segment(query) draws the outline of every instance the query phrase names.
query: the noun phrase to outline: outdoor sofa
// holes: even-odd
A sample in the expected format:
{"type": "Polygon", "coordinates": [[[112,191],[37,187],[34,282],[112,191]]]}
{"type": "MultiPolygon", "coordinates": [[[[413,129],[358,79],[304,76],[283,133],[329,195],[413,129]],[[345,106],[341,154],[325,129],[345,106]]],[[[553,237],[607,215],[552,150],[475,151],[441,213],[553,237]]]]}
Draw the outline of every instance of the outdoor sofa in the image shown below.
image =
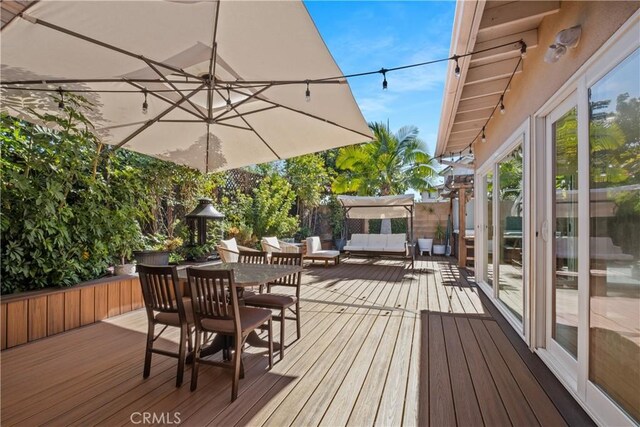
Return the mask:
{"type": "Polygon", "coordinates": [[[408,255],[408,245],[406,236],[403,232],[402,234],[352,234],[351,238],[344,247],[344,250],[353,254],[378,255],[397,255],[404,256],[408,255]]]}

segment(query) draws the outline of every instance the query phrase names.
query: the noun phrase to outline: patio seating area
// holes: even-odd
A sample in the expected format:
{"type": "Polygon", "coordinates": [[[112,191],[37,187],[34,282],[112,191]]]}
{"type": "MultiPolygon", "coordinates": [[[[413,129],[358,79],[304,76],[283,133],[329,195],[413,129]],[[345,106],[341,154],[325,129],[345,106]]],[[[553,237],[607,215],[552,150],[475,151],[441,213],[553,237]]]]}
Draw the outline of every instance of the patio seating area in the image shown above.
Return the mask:
{"type": "MultiPolygon", "coordinates": [[[[267,348],[247,346],[244,357],[245,377],[240,380],[238,399],[231,404],[229,398],[231,375],[227,370],[201,365],[197,391],[191,392],[187,381],[175,388],[176,359],[155,355],[149,379],[142,379],[147,322],[145,311],[141,309],[91,325],[3,351],[1,364],[3,393],[1,421],[3,425],[128,425],[151,413],[156,424],[207,425],[383,425],[387,426],[412,425],[593,425],[590,419],[536,356],[532,354],[476,288],[466,270],[459,270],[453,259],[441,257],[419,257],[412,271],[402,261],[350,259],[333,268],[307,267],[302,276],[301,303],[301,338],[297,340],[293,324],[286,328],[287,355],[268,371],[267,348]]],[[[179,331],[165,332],[156,347],[175,349],[179,331]]],[[[281,341],[276,327],[274,341],[281,341]]],[[[187,365],[185,377],[192,371],[187,365]]]]}

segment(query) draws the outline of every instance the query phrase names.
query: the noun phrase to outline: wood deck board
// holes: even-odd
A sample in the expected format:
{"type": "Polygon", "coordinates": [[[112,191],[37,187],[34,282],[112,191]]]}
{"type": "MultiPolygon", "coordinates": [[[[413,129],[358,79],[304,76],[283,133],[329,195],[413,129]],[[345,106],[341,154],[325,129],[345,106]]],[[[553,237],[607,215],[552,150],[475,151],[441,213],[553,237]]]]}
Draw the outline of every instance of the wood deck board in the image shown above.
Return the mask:
{"type": "MultiPolygon", "coordinates": [[[[245,378],[240,383],[238,401],[230,403],[230,372],[211,366],[202,366],[196,392],[189,392],[190,368],[186,369],[183,387],[175,388],[176,360],[155,355],[150,378],[141,379],[147,316],[142,309],[121,315],[111,311],[116,297],[134,305],[138,302],[126,283],[115,293],[95,291],[95,313],[78,312],[72,319],[60,318],[57,328],[114,315],[107,320],[2,351],[1,363],[2,386],[1,425],[130,425],[132,412],[180,413],[181,425],[377,425],[381,426],[468,425],[573,425],[578,418],[573,406],[566,416],[556,397],[569,394],[563,389],[548,390],[549,379],[539,380],[540,366],[532,370],[530,356],[517,347],[492,308],[488,309],[467,273],[456,268],[454,260],[436,257],[417,258],[415,271],[403,267],[403,261],[350,259],[332,268],[308,267],[303,275],[302,305],[302,339],[296,340],[293,322],[287,323],[287,350],[283,362],[275,352],[276,366],[269,372],[264,348],[247,348],[244,356],[245,378]]],[[[179,333],[171,330],[158,344],[168,349],[175,345],[179,333]]],[[[35,323],[28,332],[32,334],[44,334],[35,323]]],[[[76,300],[46,302],[73,305],[76,300]]],[[[275,341],[281,340],[276,326],[275,341]]]]}
{"type": "MultiPolygon", "coordinates": [[[[274,377],[269,378],[268,384],[251,392],[252,399],[257,399],[256,404],[250,406],[238,404],[231,411],[227,409],[212,421],[212,425],[232,425],[237,422],[241,425],[258,425],[264,422],[284,397],[289,395],[292,389],[298,385],[300,380],[309,375],[308,380],[312,380],[314,374],[308,374],[317,364],[320,357],[325,351],[330,358],[330,346],[334,345],[338,348],[345,346],[353,331],[359,326],[358,319],[364,317],[359,315],[358,311],[337,305],[328,312],[326,321],[330,323],[329,328],[315,322],[311,325],[313,333],[317,334],[318,338],[312,346],[296,347],[294,355],[297,359],[293,362],[288,361],[276,369],[283,378],[294,378],[282,389],[278,388],[279,379],[274,377]],[[267,389],[267,392],[260,395],[259,391],[267,389]]],[[[367,291],[367,287],[354,285],[353,290],[345,290],[334,294],[334,302],[354,299],[359,292],[367,291]]]]}
{"type": "MultiPolygon", "coordinates": [[[[325,357],[319,359],[307,373],[290,391],[285,399],[276,399],[277,407],[269,414],[269,407],[272,403],[266,404],[260,414],[251,418],[251,424],[287,425],[292,423],[311,397],[320,395],[318,389],[322,387],[323,381],[330,373],[330,378],[338,378],[342,376],[334,370],[335,367],[346,366],[344,362],[349,353],[350,346],[349,342],[358,329],[362,327],[364,322],[370,322],[371,316],[367,316],[368,310],[362,309],[352,313],[350,317],[342,317],[341,321],[352,321],[354,328],[345,343],[335,341],[331,343],[331,351],[327,353],[325,357]]],[[[374,292],[378,294],[384,289],[384,281],[379,281],[374,292]]],[[[360,293],[367,291],[367,285],[358,287],[360,293]]],[[[245,417],[244,422],[249,422],[249,419],[245,417]]]]}

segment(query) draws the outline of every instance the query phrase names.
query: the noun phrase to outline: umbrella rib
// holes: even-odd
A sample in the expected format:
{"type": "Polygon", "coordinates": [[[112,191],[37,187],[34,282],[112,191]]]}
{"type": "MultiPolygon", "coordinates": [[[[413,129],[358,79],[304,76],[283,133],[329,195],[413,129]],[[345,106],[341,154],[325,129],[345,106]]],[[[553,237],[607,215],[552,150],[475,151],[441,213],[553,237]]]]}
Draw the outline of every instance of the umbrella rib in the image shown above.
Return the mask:
{"type": "MultiPolygon", "coordinates": [[[[183,92],[180,90],[172,83],[160,72],[156,66],[155,66],[145,58],[143,60],[147,63],[149,67],[153,69],[153,71],[157,73],[167,84],[179,94],[182,96],[184,96],[183,92]]],[[[199,107],[194,104],[190,99],[186,99],[187,102],[199,113],[201,113],[199,107]]],[[[205,115],[199,114],[202,119],[206,119],[205,115]]]]}
{"type": "MultiPolygon", "coordinates": [[[[254,98],[255,98],[261,93],[268,89],[271,86],[267,86],[254,93],[249,95],[244,99],[234,105],[233,104],[233,109],[236,113],[242,115],[236,111],[236,108],[254,98]]],[[[215,122],[219,119],[225,115],[229,113],[229,111],[224,111],[218,115],[210,120],[211,122],[215,122]]],[[[218,89],[215,89],[221,97],[222,95],[218,89]]]]}
{"type": "Polygon", "coordinates": [[[245,116],[265,111],[273,109],[278,108],[278,106],[272,105],[271,106],[258,109],[231,116],[222,118],[216,121],[217,124],[223,124],[220,122],[233,119],[238,118],[241,116],[245,116]]]}
{"type": "Polygon", "coordinates": [[[246,127],[224,123],[216,122],[215,124],[217,125],[240,129],[242,130],[253,131],[253,129],[246,127]]]}
{"type": "Polygon", "coordinates": [[[21,17],[29,22],[40,25],[85,41],[122,54],[128,56],[144,61],[144,62],[149,61],[157,65],[175,72],[184,76],[193,78],[202,81],[200,77],[191,74],[177,67],[172,66],[162,62],[146,58],[142,55],[134,53],[116,46],[107,43],[59,26],[35,17],[29,15],[23,12],[19,15],[21,17]]]}
{"type": "MultiPolygon", "coordinates": [[[[301,114],[306,116],[338,127],[351,132],[355,133],[359,135],[364,136],[370,140],[372,136],[337,123],[303,111],[275,102],[259,96],[255,96],[255,98],[272,105],[278,107],[294,112],[301,114]]],[[[235,92],[239,93],[243,95],[248,96],[249,95],[237,89],[231,89],[235,92]]]]}
{"type": "Polygon", "coordinates": [[[243,121],[254,133],[267,147],[274,154],[278,160],[281,160],[281,158],[274,150],[258,132],[251,125],[243,116],[239,116],[243,121]]]}
{"type": "MultiPolygon", "coordinates": [[[[88,83],[120,83],[124,81],[132,81],[140,83],[163,83],[163,80],[157,79],[139,79],[117,78],[113,78],[109,79],[105,78],[99,79],[51,79],[29,80],[14,81],[0,82],[0,84],[5,86],[10,85],[42,84],[88,83]]],[[[202,83],[201,78],[196,81],[180,80],[172,80],[173,83],[186,84],[198,84],[202,83]]]]}
{"type": "MultiPolygon", "coordinates": [[[[153,91],[148,90],[147,93],[171,105],[175,102],[171,100],[159,95],[153,91]]],[[[179,105],[178,108],[198,118],[200,122],[202,121],[203,117],[196,114],[190,110],[187,109],[181,105],[179,105]]],[[[144,86],[140,85],[134,81],[131,81],[125,80],[125,82],[130,84],[135,87],[141,89],[145,89],[144,86]]]]}
{"type": "Polygon", "coordinates": [[[146,123],[124,139],[121,142],[114,146],[113,150],[120,148],[132,139],[152,125],[157,122],[163,117],[176,108],[178,108],[180,104],[192,96],[199,92],[201,88],[205,86],[203,82],[200,86],[188,94],[186,95],[182,95],[182,98],[178,101],[174,103],[168,108],[152,119],[146,123]]]}

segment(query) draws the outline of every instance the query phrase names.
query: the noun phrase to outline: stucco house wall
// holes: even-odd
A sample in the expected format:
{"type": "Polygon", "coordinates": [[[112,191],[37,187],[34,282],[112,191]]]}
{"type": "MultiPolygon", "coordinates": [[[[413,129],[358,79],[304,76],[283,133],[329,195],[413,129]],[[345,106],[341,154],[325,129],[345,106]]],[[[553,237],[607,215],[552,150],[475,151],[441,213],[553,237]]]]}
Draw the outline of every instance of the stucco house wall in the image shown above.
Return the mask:
{"type": "Polygon", "coordinates": [[[486,128],[487,143],[477,142],[474,147],[476,158],[476,165],[482,165],[523,122],[527,118],[540,108],[611,36],[640,6],[640,1],[562,1],[559,13],[545,17],[538,28],[539,46],[528,51],[524,63],[523,72],[515,75],[512,82],[511,89],[505,96],[506,115],[495,114],[486,128]],[[543,59],[548,46],[553,43],[557,32],[576,25],[582,25],[582,35],[578,47],[570,50],[557,62],[553,64],[545,63],[543,59]]]}

